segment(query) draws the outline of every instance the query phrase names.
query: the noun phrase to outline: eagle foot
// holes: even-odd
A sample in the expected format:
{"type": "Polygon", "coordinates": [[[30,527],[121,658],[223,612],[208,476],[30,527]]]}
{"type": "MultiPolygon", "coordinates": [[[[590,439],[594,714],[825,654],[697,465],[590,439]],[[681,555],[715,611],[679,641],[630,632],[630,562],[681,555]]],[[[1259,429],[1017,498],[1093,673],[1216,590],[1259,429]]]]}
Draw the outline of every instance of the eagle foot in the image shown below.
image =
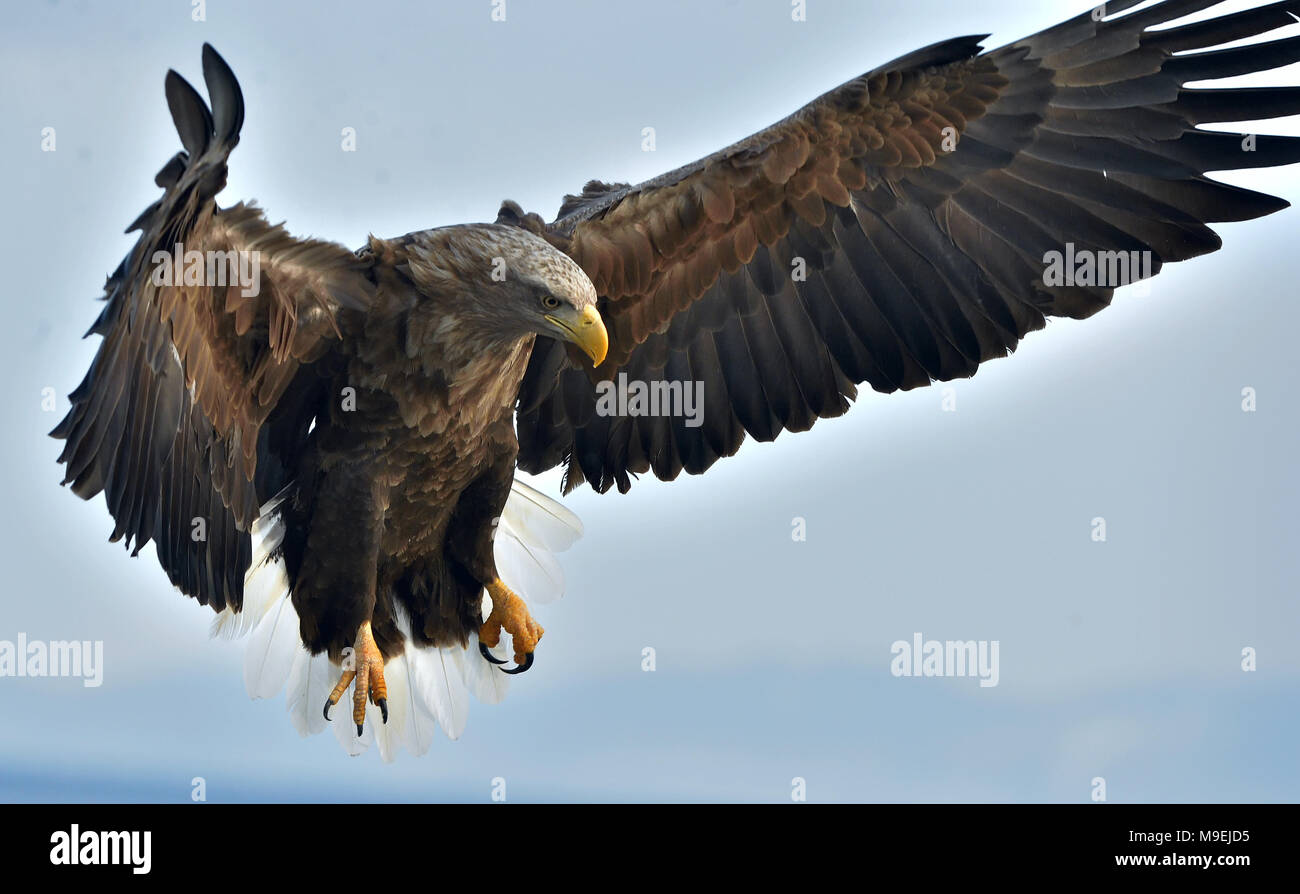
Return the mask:
{"type": "Polygon", "coordinates": [[[326,721],[330,720],[330,710],[341,698],[349,686],[355,680],[353,699],[353,720],[356,725],[358,735],[362,734],[367,700],[379,707],[385,724],[388,720],[387,690],[383,672],[384,658],[373,637],[370,621],[366,621],[359,627],[352,655],[345,657],[344,670],[337,684],[328,697],[323,711],[326,721]]]}
{"type": "Polygon", "coordinates": [[[502,630],[510,634],[513,642],[516,667],[508,669],[502,668],[503,673],[514,674],[523,673],[533,666],[535,649],[544,632],[543,628],[531,617],[523,600],[496,577],[485,586],[492,599],[492,609],[488,618],[481,627],[479,633],[479,649],[484,658],[493,664],[502,665],[506,662],[494,657],[489,650],[499,644],[502,630]]]}

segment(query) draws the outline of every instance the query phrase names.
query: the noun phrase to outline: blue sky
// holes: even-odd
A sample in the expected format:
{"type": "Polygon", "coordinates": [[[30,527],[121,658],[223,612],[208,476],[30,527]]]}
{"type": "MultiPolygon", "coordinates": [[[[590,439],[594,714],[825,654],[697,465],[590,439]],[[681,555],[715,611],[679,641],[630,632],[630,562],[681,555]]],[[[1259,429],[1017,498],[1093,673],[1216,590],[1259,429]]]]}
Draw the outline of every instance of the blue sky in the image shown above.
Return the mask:
{"type": "MultiPolygon", "coordinates": [[[[638,181],[695,159],[776,120],[826,89],[893,57],[945,37],[993,30],[992,47],[1052,24],[1085,5],[1029,0],[1010,5],[921,0],[905,4],[809,0],[807,22],[792,23],[785,0],[630,3],[508,0],[507,22],[491,23],[489,0],[432,4],[209,3],[201,23],[186,2],[33,4],[11,11],[0,39],[0,169],[9,212],[0,221],[5,266],[1,367],[11,411],[3,417],[0,638],[103,640],[105,683],[0,677],[0,800],[189,800],[191,778],[204,777],[209,800],[488,800],[492,778],[506,778],[510,800],[789,801],[793,777],[806,779],[809,801],[1089,801],[1093,777],[1106,778],[1109,801],[1297,801],[1297,506],[1296,212],[1222,228],[1224,252],[1169,268],[1140,295],[1121,291],[1112,308],[1087,322],[1057,321],[952,390],[956,411],[944,412],[941,389],[862,397],[850,415],[769,445],[750,444],[703,476],[666,484],[644,478],[625,496],[578,492],[565,500],[584,520],[588,535],[563,557],[569,593],[538,613],[547,631],[535,665],[500,706],[474,705],[465,736],[386,766],[372,753],[349,760],[329,735],[300,740],[279,701],[250,702],[243,691],[238,644],[208,640],[210,613],[175,593],[149,555],[132,560],[105,539],[112,527],[101,500],[85,504],[59,488],[52,429],[96,346],[78,338],[94,317],[100,284],[131,244],[120,230],[158,194],[151,177],[178,146],[161,91],[168,66],[200,84],[199,46],[212,41],[241,78],[249,112],[223,201],[253,198],[294,232],[359,245],[365,238],[493,217],[503,197],[548,216],[589,178],[638,181]],[[925,637],[1000,642],[1000,685],[981,689],[972,678],[898,679],[889,674],[891,642],[925,637]],[[340,152],[340,128],[356,127],[358,151],[340,152]],[[1258,390],[1258,411],[1241,412],[1242,388],[1258,390]],[[39,151],[45,126],[57,128],[57,151],[39,151]],[[790,540],[792,518],[807,519],[807,542],[790,540]],[[1091,541],[1094,517],[1107,518],[1107,542],[1091,541]],[[656,127],[656,152],[641,151],[644,126],[656,127]],[[40,407],[45,387],[59,392],[57,413],[40,407]],[[1257,650],[1258,671],[1240,670],[1245,647],[1257,650]],[[657,670],[640,670],[644,647],[656,649],[657,670]]],[[[1224,177],[1300,200],[1300,169],[1224,177]]],[[[1297,66],[1252,82],[1300,83],[1297,66]]],[[[557,476],[536,483],[556,497],[557,476]]]]}

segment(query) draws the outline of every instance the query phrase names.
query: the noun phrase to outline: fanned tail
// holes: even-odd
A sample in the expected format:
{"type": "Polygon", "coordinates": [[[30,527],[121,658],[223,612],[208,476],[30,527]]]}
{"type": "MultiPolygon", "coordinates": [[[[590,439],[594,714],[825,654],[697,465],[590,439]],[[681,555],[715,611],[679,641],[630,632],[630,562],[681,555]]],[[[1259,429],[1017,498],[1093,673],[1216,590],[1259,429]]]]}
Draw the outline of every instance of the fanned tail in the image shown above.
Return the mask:
{"type": "MultiPolygon", "coordinates": [[[[488,705],[504,700],[510,678],[481,657],[476,636],[472,635],[467,648],[414,646],[405,614],[397,609],[395,621],[406,638],[405,652],[388,660],[385,669],[390,720],[384,725],[378,708],[369,704],[362,735],[358,736],[349,711],[335,711],[328,722],[321,710],[343,668],[323,654],[311,655],[299,639],[299,618],[289,596],[290,584],[279,549],[284,537],[284,522],[278,511],[283,495],[267,503],[253,529],[253,561],[245,578],[245,598],[242,612],[222,611],[211,628],[214,636],[239,637],[251,632],[245,654],[244,678],[250,698],[271,698],[287,685],[286,703],[293,725],[304,738],[331,727],[344,750],[354,757],[375,744],[384,761],[393,761],[403,747],[417,757],[429,751],[439,727],[453,741],[461,736],[468,719],[470,695],[488,705]]],[[[565,580],[554,554],[568,549],[584,532],[579,518],[562,505],[521,482],[515,481],[498,525],[493,548],[501,579],[529,604],[543,604],[561,597],[565,580]]],[[[490,609],[485,597],[484,618],[490,609]]]]}

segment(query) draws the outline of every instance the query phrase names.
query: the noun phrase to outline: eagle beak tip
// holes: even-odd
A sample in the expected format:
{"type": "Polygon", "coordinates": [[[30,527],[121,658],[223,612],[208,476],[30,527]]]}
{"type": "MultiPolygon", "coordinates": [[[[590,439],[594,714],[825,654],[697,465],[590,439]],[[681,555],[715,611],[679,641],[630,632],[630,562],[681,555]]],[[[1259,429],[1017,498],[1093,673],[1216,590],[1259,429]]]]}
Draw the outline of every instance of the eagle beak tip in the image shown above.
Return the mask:
{"type": "Polygon", "coordinates": [[[609,344],[607,330],[599,313],[592,304],[583,309],[577,320],[572,322],[548,315],[547,320],[562,331],[566,340],[575,345],[590,357],[594,367],[599,367],[607,356],[609,344]]]}
{"type": "Polygon", "coordinates": [[[579,345],[591,358],[593,362],[593,367],[599,367],[606,357],[608,352],[608,333],[601,317],[594,305],[589,305],[584,309],[578,334],[580,339],[579,345]]]}

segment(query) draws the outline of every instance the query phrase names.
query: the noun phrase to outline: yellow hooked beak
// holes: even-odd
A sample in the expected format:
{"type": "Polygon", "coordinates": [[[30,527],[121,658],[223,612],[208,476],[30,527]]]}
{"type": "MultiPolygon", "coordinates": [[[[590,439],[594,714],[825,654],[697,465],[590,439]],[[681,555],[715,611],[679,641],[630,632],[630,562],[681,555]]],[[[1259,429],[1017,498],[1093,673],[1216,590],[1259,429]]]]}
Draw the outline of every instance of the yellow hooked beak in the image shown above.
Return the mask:
{"type": "Polygon", "coordinates": [[[599,313],[593,305],[587,305],[580,314],[571,311],[563,317],[547,314],[545,319],[560,330],[564,338],[577,346],[592,358],[593,366],[599,366],[606,356],[608,349],[608,334],[599,313]]]}

